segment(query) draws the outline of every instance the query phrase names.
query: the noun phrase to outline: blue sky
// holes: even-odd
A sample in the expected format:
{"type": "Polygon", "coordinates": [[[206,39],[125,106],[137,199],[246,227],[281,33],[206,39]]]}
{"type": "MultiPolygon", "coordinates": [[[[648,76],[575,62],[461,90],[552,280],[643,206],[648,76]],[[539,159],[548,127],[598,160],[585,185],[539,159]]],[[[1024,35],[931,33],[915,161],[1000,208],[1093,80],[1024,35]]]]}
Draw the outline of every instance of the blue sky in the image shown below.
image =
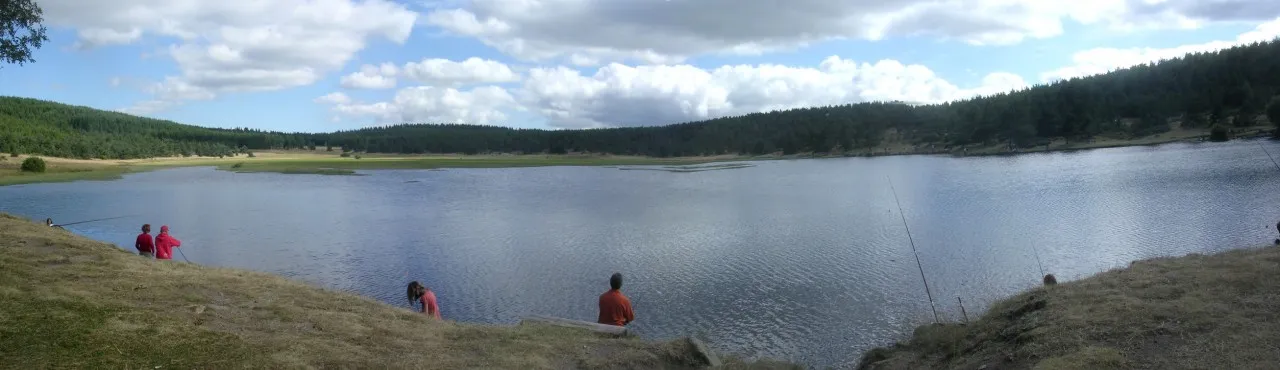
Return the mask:
{"type": "Polygon", "coordinates": [[[714,0],[640,1],[549,0],[546,8],[508,0],[444,1],[431,4],[336,0],[285,0],[247,5],[177,1],[189,6],[157,6],[155,1],[125,0],[118,6],[85,5],[76,1],[43,0],[50,39],[29,65],[0,68],[0,94],[38,98],[207,126],[317,132],[405,122],[456,122],[539,128],[572,128],[663,124],[772,109],[878,100],[945,101],[1043,83],[1047,78],[1081,76],[1152,60],[1277,36],[1277,14],[1253,14],[1254,19],[1218,19],[1179,8],[1176,0],[1160,13],[1116,10],[1114,1],[1089,12],[1090,0],[1066,10],[1036,4],[981,12],[989,1],[960,1],[967,12],[952,12],[929,1],[893,1],[872,7],[801,1],[791,10],[743,7],[777,23],[717,21],[714,0]],[[342,82],[363,69],[394,86],[342,82]],[[623,13],[615,9],[622,2],[634,7],[623,13]]]}

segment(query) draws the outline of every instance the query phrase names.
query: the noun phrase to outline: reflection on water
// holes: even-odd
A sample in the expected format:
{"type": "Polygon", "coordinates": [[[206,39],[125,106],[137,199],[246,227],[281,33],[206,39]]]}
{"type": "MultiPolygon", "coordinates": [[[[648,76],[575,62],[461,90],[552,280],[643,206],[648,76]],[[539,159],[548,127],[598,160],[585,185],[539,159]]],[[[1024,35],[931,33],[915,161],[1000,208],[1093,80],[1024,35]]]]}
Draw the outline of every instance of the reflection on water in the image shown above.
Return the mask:
{"type": "Polygon", "coordinates": [[[718,349],[746,355],[762,355],[818,366],[849,366],[866,349],[899,339],[932,317],[886,177],[893,179],[941,314],[953,321],[960,317],[955,297],[962,297],[970,314],[998,299],[1039,283],[1033,247],[1049,271],[1068,281],[1147,257],[1216,251],[1264,243],[1274,238],[1280,174],[1254,141],[980,158],[899,157],[757,162],[755,167],[692,174],[579,167],[429,171],[373,171],[359,177],[235,174],[200,167],[134,174],[118,181],[0,187],[0,211],[67,222],[137,213],[145,216],[68,226],[70,230],[129,248],[140,223],[167,224],[184,242],[185,255],[195,262],[267,271],[405,306],[402,287],[409,279],[421,280],[437,292],[444,317],[459,321],[509,324],[530,313],[593,320],[596,300],[612,272],[623,271],[638,318],[633,328],[643,336],[658,339],[697,334],[718,349]]]}

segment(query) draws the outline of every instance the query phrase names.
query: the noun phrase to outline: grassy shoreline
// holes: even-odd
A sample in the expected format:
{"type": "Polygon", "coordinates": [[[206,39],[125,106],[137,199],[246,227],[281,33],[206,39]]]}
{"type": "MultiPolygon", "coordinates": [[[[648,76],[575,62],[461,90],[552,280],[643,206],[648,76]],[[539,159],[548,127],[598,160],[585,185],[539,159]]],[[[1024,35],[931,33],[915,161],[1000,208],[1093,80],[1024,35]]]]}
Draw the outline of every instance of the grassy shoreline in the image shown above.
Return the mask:
{"type": "Polygon", "coordinates": [[[1280,358],[1280,301],[1276,292],[1280,292],[1280,246],[1228,251],[1211,255],[1196,254],[1137,261],[1124,268],[1108,271],[1077,281],[1033,289],[995,304],[981,318],[968,324],[951,323],[918,327],[910,338],[889,347],[875,349],[863,355],[859,370],[935,369],[1195,369],[1218,368],[1226,369],[1273,368],[1280,358]]]}
{"type": "MultiPolygon", "coordinates": [[[[695,369],[707,364],[687,338],[659,343],[630,336],[618,337],[546,325],[491,326],[431,320],[404,307],[394,307],[364,297],[319,288],[268,274],[141,258],[116,247],[5,214],[0,214],[0,285],[0,357],[4,368],[381,368],[626,369],[695,369]]],[[[784,369],[796,366],[767,361],[749,363],[730,359],[722,369],[784,369]]]]}
{"type": "Polygon", "coordinates": [[[0,186],[35,183],[89,180],[113,180],[130,173],[172,168],[212,166],[221,170],[245,173],[264,172],[292,174],[351,175],[360,170],[541,167],[548,166],[614,166],[637,165],[689,165],[741,159],[737,156],[659,158],[601,155],[427,155],[417,156],[399,155],[361,154],[362,158],[340,157],[337,153],[300,151],[265,151],[255,153],[255,157],[240,156],[223,158],[198,157],[184,158],[163,158],[120,160],[86,160],[44,157],[49,168],[46,173],[35,174],[20,172],[19,166],[25,155],[0,161],[0,186]]]}

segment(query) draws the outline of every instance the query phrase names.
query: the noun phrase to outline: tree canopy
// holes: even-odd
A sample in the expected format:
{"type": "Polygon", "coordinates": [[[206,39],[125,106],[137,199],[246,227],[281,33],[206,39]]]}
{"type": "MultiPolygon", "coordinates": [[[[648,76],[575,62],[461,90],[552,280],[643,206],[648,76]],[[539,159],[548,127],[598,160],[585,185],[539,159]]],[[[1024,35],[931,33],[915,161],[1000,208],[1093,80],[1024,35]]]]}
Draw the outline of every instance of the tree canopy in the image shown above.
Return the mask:
{"type": "Polygon", "coordinates": [[[0,64],[16,64],[21,65],[35,61],[32,57],[32,49],[39,49],[47,39],[45,27],[41,24],[43,12],[39,6],[32,0],[2,0],[0,4],[0,64]]]}
{"type": "Polygon", "coordinates": [[[57,156],[87,158],[133,158],[172,155],[223,155],[250,150],[341,147],[345,151],[397,153],[552,153],[585,152],[627,155],[670,156],[860,151],[877,146],[887,140],[942,148],[966,145],[1008,145],[1015,147],[1038,145],[1052,139],[1080,140],[1103,134],[1128,137],[1145,136],[1170,130],[1170,121],[1193,128],[1233,125],[1254,126],[1276,109],[1270,102],[1280,89],[1280,42],[1270,41],[1141,65],[1101,75],[1059,81],[1010,92],[940,104],[917,106],[895,102],[872,102],[767,112],[661,126],[574,130],[543,130],[455,124],[405,124],[326,133],[285,133],[246,129],[213,129],[25,98],[0,98],[0,150],[57,156]]]}

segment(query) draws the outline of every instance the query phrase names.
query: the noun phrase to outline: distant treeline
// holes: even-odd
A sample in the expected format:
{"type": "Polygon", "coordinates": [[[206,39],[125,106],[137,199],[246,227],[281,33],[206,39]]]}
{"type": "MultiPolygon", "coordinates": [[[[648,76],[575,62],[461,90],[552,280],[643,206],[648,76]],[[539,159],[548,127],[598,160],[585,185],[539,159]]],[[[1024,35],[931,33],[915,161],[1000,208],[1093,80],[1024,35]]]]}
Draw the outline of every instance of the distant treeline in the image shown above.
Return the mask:
{"type": "Polygon", "coordinates": [[[307,141],[306,135],[285,134],[250,130],[212,129],[94,109],[26,98],[0,97],[0,152],[24,153],[75,158],[125,159],[183,155],[224,156],[251,149],[299,147],[307,141]]]}
{"type": "Polygon", "coordinates": [[[907,143],[949,146],[974,144],[1032,146],[1057,137],[1075,141],[1103,134],[1142,136],[1170,130],[1170,119],[1179,119],[1184,127],[1249,126],[1265,123],[1263,112],[1280,89],[1280,42],[1271,41],[1133,67],[1107,74],[1061,81],[1013,92],[936,105],[914,106],[892,102],[875,102],[759,113],[663,126],[555,131],[452,124],[408,124],[320,134],[270,132],[247,129],[213,129],[25,98],[0,98],[0,150],[79,158],[132,158],[177,155],[215,156],[260,149],[314,148],[389,153],[554,153],[583,152],[659,156],[857,151],[879,145],[889,131],[907,143]]]}

